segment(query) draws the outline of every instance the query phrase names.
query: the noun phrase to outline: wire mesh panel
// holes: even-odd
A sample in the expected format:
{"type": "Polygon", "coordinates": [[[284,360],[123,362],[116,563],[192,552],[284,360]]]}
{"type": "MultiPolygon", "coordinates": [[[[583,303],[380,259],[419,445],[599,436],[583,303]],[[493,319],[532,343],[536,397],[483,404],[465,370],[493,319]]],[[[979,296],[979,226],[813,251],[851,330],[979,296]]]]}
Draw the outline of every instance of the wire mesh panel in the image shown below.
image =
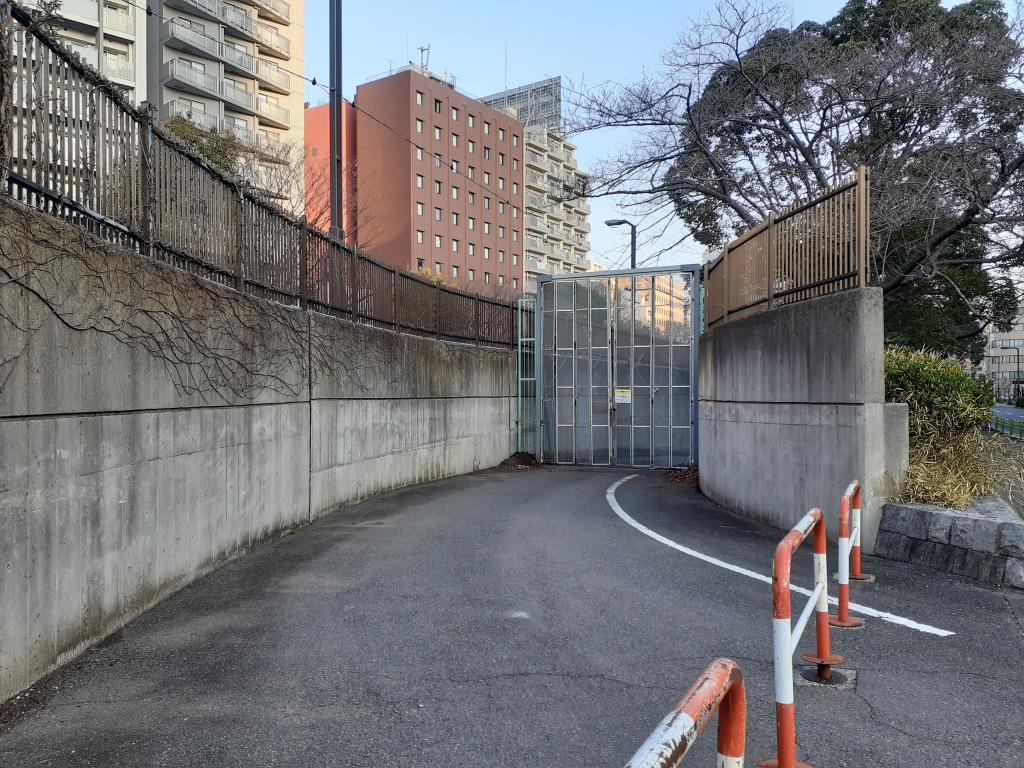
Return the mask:
{"type": "Polygon", "coordinates": [[[527,297],[518,300],[516,309],[517,327],[517,452],[536,453],[536,432],[537,414],[535,360],[535,299],[527,297]]]}
{"type": "Polygon", "coordinates": [[[667,467],[690,464],[692,456],[694,322],[696,315],[692,272],[641,272],[595,277],[561,277],[541,282],[539,299],[541,356],[537,389],[540,394],[541,444],[537,452],[545,461],[574,464],[667,467]]]}

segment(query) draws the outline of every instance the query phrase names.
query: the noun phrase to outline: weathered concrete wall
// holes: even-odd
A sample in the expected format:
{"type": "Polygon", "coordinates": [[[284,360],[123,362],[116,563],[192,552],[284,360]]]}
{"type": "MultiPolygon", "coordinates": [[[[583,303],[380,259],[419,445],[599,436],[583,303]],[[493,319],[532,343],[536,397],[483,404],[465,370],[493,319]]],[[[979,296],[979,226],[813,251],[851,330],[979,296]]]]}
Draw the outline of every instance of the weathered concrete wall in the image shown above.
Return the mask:
{"type": "Polygon", "coordinates": [[[703,492],[724,505],[782,528],[791,527],[809,509],[818,505],[826,512],[831,534],[835,535],[835,511],[846,484],[857,478],[864,488],[864,547],[871,552],[883,501],[887,463],[898,463],[896,446],[891,457],[886,456],[881,291],[869,288],[797,303],[725,324],[705,333],[700,340],[700,481],[703,492]]]}
{"type": "Polygon", "coordinates": [[[245,322],[245,308],[213,301],[221,288],[119,251],[115,253],[73,229],[3,199],[0,208],[0,267],[13,268],[26,259],[51,270],[52,312],[32,292],[6,285],[0,298],[0,701],[20,690],[172,592],[269,535],[385,489],[495,465],[514,451],[514,356],[508,350],[482,349],[407,336],[258,303],[255,308],[277,316],[273,323],[230,334],[230,322],[245,322]],[[186,312],[203,305],[220,316],[199,318],[186,332],[206,333],[209,326],[240,366],[254,372],[216,390],[181,385],[202,378],[202,358],[171,361],[154,356],[141,338],[133,337],[113,307],[128,298],[124,284],[105,284],[108,275],[124,273],[141,286],[158,285],[186,312]],[[35,233],[32,242],[23,237],[26,225],[35,233]],[[313,377],[302,361],[312,359],[313,377]]]}

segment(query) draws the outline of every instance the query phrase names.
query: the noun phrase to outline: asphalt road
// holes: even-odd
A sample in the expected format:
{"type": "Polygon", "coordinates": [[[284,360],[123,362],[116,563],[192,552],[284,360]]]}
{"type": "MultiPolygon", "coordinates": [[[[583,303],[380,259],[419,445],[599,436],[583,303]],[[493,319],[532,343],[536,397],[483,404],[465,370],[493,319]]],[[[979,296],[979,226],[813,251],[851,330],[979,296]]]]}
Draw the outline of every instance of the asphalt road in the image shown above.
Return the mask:
{"type": "MultiPolygon", "coordinates": [[[[286,766],[436,767],[524,766],[621,766],[712,657],[728,656],[740,662],[748,681],[748,765],[771,755],[774,735],[769,586],[685,555],[639,532],[611,512],[604,492],[625,473],[544,468],[485,472],[399,491],[346,510],[261,548],[187,588],[37,687],[27,699],[37,702],[0,728],[0,765],[21,768],[40,766],[286,766]]],[[[904,565],[868,559],[878,583],[854,586],[854,601],[957,633],[946,638],[871,618],[864,629],[834,634],[833,647],[858,674],[857,691],[796,688],[800,755],[820,768],[835,766],[1022,766],[1024,736],[1024,597],[904,565]]],[[[641,524],[696,550],[766,574],[779,532],[724,512],[692,490],[651,471],[625,482],[615,495],[624,510],[641,524]]],[[[707,733],[685,764],[714,766],[714,736],[707,733]]],[[[810,585],[810,553],[800,551],[793,581],[810,585]]]]}
{"type": "Polygon", "coordinates": [[[1000,417],[1018,420],[1024,419],[1024,408],[1017,408],[1009,405],[1001,404],[997,404],[992,408],[995,415],[1000,417]]]}

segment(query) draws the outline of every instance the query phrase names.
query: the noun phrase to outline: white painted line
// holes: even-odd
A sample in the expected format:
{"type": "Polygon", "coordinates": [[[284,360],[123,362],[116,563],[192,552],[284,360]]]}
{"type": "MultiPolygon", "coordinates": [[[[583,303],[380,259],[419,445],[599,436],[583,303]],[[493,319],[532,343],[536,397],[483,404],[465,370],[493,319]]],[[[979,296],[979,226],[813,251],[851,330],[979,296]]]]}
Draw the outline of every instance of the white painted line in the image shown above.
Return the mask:
{"type": "MultiPolygon", "coordinates": [[[[606,499],[613,512],[624,521],[645,535],[686,555],[724,569],[770,585],[772,581],[771,577],[724,561],[689,548],[663,536],[641,524],[625,512],[615,498],[615,492],[619,486],[638,475],[631,474],[613,483],[606,491],[606,499]]],[[[954,632],[917,622],[911,619],[850,602],[849,607],[851,611],[922,632],[943,637],[955,635],[954,632]]],[[[810,597],[812,591],[791,584],[791,591],[810,597]]],[[[838,604],[838,599],[830,596],[828,602],[834,605],[838,604]]]]}

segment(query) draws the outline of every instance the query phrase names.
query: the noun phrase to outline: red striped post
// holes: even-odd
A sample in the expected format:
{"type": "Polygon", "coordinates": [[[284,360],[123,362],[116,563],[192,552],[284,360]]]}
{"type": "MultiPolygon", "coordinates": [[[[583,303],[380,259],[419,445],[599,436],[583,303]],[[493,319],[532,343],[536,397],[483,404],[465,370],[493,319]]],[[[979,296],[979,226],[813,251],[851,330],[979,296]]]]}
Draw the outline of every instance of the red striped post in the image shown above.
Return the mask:
{"type": "Polygon", "coordinates": [[[718,768],[743,768],[746,718],[744,681],[740,668],[733,660],[719,658],[712,661],[669,714],[662,721],[628,762],[625,768],[674,768],[679,765],[698,737],[710,721],[714,713],[718,711],[717,764],[718,768]]]}
{"type": "Polygon", "coordinates": [[[803,654],[800,659],[817,665],[817,676],[820,681],[831,682],[831,666],[840,664],[844,661],[843,657],[831,653],[830,648],[828,596],[827,586],[828,582],[826,551],[827,546],[825,525],[819,511],[818,521],[815,525],[813,539],[815,588],[818,594],[815,609],[816,641],[816,652],[803,654]],[[816,589],[821,584],[821,590],[816,589]]]}
{"type": "MultiPolygon", "coordinates": [[[[851,501],[855,495],[859,495],[859,483],[855,481],[848,486],[841,499],[839,508],[838,529],[838,606],[837,615],[829,615],[829,623],[833,626],[844,628],[853,628],[863,626],[864,622],[859,618],[852,618],[849,614],[849,591],[850,565],[852,554],[850,519],[851,501]]],[[[854,532],[859,535],[859,526],[854,532]]]]}
{"type": "Polygon", "coordinates": [[[850,560],[850,579],[858,581],[873,581],[875,577],[869,574],[864,574],[861,570],[861,542],[862,530],[861,507],[861,488],[858,482],[851,500],[851,522],[853,529],[853,533],[850,560]]]}

